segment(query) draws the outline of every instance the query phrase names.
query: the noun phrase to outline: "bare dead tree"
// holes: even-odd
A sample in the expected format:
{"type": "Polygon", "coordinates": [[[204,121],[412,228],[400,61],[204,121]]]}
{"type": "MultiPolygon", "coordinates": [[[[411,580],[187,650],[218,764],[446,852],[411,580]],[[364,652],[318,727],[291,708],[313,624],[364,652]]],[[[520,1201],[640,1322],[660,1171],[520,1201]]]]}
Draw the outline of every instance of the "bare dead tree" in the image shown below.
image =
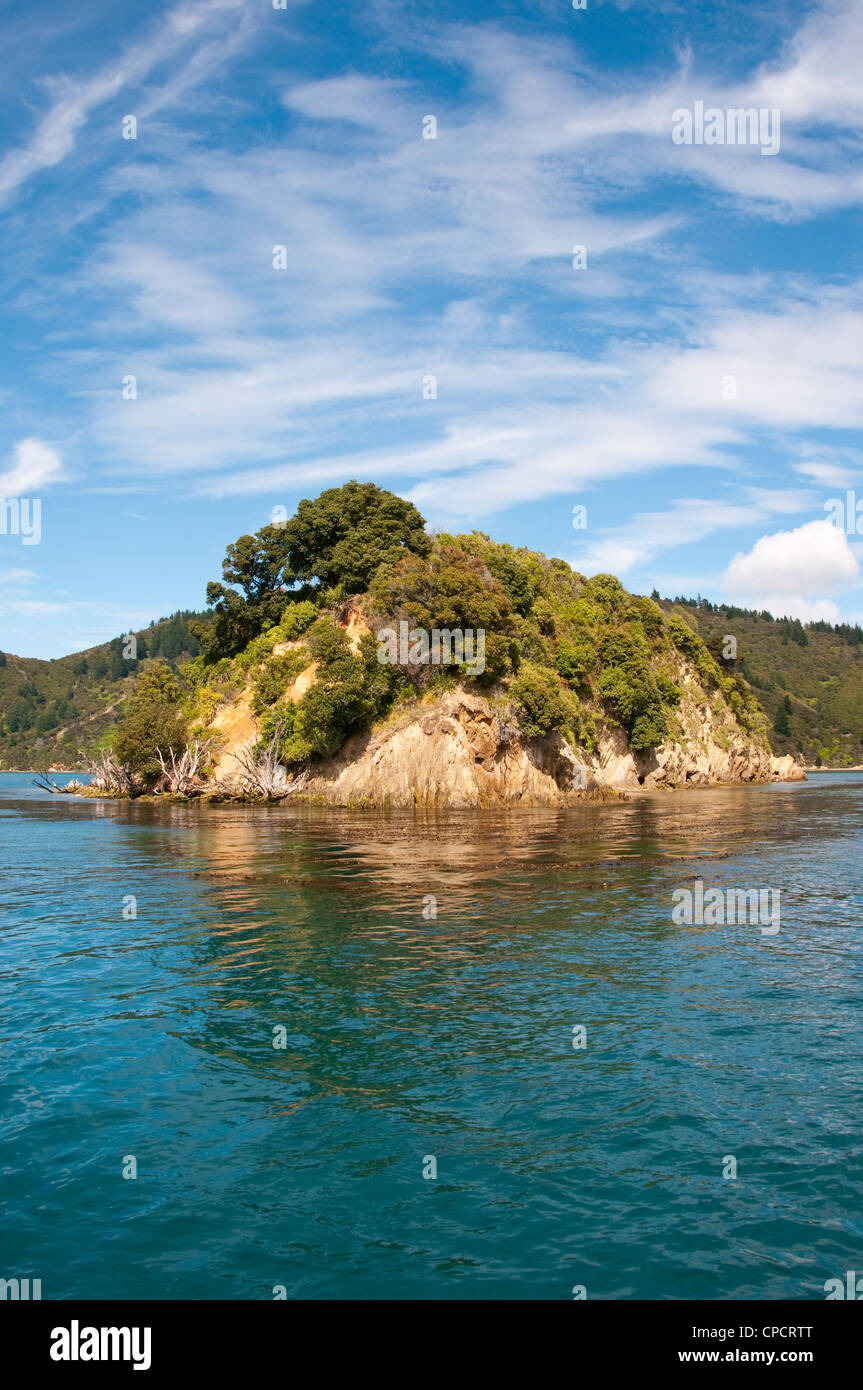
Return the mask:
{"type": "Polygon", "coordinates": [[[53,794],[62,794],[74,791],[81,784],[75,783],[71,783],[63,787],[59,786],[54,779],[50,777],[48,773],[40,773],[32,781],[32,785],[36,786],[53,794]]]}
{"type": "Polygon", "coordinates": [[[170,792],[177,794],[185,794],[195,786],[201,768],[208,756],[211,746],[209,740],[201,746],[196,739],[193,745],[187,745],[178,761],[173,748],[169,748],[171,767],[167,766],[161,750],[156,748],[157,755],[170,792]]]}
{"type": "Polygon", "coordinates": [[[243,749],[233,755],[239,770],[239,780],[244,791],[268,800],[278,799],[286,795],[290,788],[281,756],[285,741],[285,729],[278,724],[269,742],[262,747],[243,749]]]}
{"type": "Polygon", "coordinates": [[[92,785],[100,790],[113,791],[134,797],[138,791],[131,773],[119,762],[113,753],[103,750],[95,761],[79,750],[79,754],[87,764],[92,776],[92,785]]]}

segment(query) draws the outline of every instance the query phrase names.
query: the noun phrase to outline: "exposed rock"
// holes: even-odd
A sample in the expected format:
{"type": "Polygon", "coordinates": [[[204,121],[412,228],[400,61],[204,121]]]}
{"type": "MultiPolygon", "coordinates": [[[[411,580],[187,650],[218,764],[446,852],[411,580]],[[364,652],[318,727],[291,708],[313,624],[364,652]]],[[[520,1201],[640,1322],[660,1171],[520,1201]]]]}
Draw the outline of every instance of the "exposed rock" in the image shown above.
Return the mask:
{"type": "Polygon", "coordinates": [[[458,690],[443,697],[430,707],[420,706],[381,732],[350,740],[335,757],[298,777],[291,790],[338,804],[400,808],[441,806],[463,808],[499,805],[564,806],[586,800],[606,799],[627,791],[722,783],[748,783],[798,779],[804,774],[791,758],[773,759],[767,749],[747,744],[742,736],[725,747],[712,738],[709,724],[703,725],[700,739],[688,748],[677,742],[643,753],[633,753],[621,728],[610,728],[601,733],[593,756],[569,745],[559,733],[528,742],[486,699],[458,690]]]}
{"type": "Polygon", "coordinates": [[[776,780],[802,780],[806,775],[792,757],[774,758],[768,748],[750,741],[727,709],[705,701],[686,672],[681,670],[681,683],[687,692],[678,711],[679,736],[657,748],[643,751],[632,751],[622,728],[608,729],[600,738],[597,778],[621,790],[652,789],[739,783],[761,783],[776,780]]]}
{"type": "Polygon", "coordinates": [[[349,740],[338,755],[303,775],[294,789],[339,804],[362,804],[393,807],[438,806],[461,808],[520,803],[537,806],[558,806],[612,795],[598,781],[584,760],[557,734],[525,743],[487,700],[458,689],[442,697],[431,706],[420,706],[381,732],[349,740]]]}
{"type": "MultiPolygon", "coordinates": [[[[769,748],[749,739],[719,694],[706,700],[692,670],[682,658],[677,675],[683,697],[674,715],[675,735],[657,749],[632,750],[624,729],[611,723],[600,726],[592,754],[569,744],[560,733],[526,741],[505,707],[458,687],[430,703],[419,700],[379,729],[350,739],[335,756],[284,780],[289,794],[317,798],[334,804],[400,808],[419,807],[469,808],[500,805],[563,806],[644,790],[802,779],[806,775],[792,757],[772,757],[769,748]]],[[[254,745],[260,732],[251,707],[252,690],[248,686],[239,697],[217,710],[211,724],[224,741],[213,776],[215,792],[232,790],[238,772],[234,754],[254,745]]],[[[295,703],[315,681],[315,662],[301,671],[281,698],[295,703]]],[[[368,626],[357,612],[346,613],[345,624],[354,651],[368,626]]],[[[303,644],[293,641],[273,649],[276,656],[303,644]]]]}
{"type": "MultiPolygon", "coordinates": [[[[224,790],[239,790],[238,780],[241,769],[236,756],[252,749],[260,738],[260,725],[252,709],[253,687],[249,683],[236,699],[227,701],[217,708],[210,725],[218,737],[219,750],[213,766],[212,781],[214,788],[224,790]]],[[[300,672],[288,686],[281,699],[286,703],[297,703],[314,682],[318,663],[312,662],[300,672]]],[[[301,641],[274,645],[273,655],[280,656],[302,647],[301,641]]]]}
{"type": "Polygon", "coordinates": [[[220,705],[210,722],[210,726],[220,743],[219,750],[214,762],[213,781],[218,785],[235,776],[238,771],[235,754],[251,747],[258,741],[259,727],[251,706],[253,691],[248,686],[236,699],[220,705]]]}

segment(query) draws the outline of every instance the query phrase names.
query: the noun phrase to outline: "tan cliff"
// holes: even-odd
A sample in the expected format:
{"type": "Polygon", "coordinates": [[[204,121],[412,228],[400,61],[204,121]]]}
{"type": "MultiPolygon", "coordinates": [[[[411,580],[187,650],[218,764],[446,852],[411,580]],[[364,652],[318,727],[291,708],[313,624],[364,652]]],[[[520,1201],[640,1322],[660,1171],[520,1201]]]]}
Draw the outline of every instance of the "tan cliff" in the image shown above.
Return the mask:
{"type": "Polygon", "coordinates": [[[334,804],[402,808],[417,806],[465,808],[498,805],[562,806],[641,790],[722,783],[750,783],[800,779],[804,775],[791,758],[775,759],[767,750],[747,745],[744,740],[724,746],[714,740],[708,727],[688,749],[675,742],[644,753],[633,753],[619,727],[601,733],[593,755],[571,745],[558,732],[530,742],[522,739],[516,727],[485,699],[459,689],[376,734],[351,739],[334,758],[301,774],[292,784],[291,793],[319,797],[334,804]]]}
{"type": "MultiPolygon", "coordinates": [[[[419,699],[392,716],[383,727],[351,738],[334,757],[284,778],[283,794],[341,805],[399,808],[422,807],[463,808],[512,805],[557,807],[647,790],[802,779],[805,773],[790,757],[778,758],[748,737],[721,700],[707,700],[687,662],[681,661],[679,677],[684,694],[675,716],[676,736],[656,749],[632,751],[624,729],[610,723],[598,725],[595,748],[589,753],[556,732],[534,740],[525,740],[505,698],[490,699],[459,687],[432,701],[419,699]]],[[[237,791],[237,752],[253,747],[259,735],[247,692],[217,710],[211,725],[223,738],[212,780],[217,793],[237,791]]],[[[307,667],[288,688],[284,700],[296,701],[315,679],[314,667],[307,667]]]]}

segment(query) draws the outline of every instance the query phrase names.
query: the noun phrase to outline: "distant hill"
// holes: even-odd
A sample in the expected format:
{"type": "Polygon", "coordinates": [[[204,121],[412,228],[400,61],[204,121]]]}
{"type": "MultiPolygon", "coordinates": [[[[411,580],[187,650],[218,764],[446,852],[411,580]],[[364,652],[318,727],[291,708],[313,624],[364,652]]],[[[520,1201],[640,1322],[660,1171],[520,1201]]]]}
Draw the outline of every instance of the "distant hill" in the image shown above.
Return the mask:
{"type": "Polygon", "coordinates": [[[802,754],[807,763],[837,767],[863,764],[863,630],[857,625],[806,624],[732,606],[713,605],[705,599],[658,600],[665,611],[675,611],[694,623],[709,649],[724,668],[742,674],[768,716],[770,745],[776,754],[802,754]],[[723,659],[722,652],[729,635],[736,640],[737,662],[723,659]]]}
{"type": "Polygon", "coordinates": [[[147,659],[161,658],[177,669],[196,656],[201,648],[188,627],[191,620],[202,615],[187,611],[180,611],[135,633],[135,656],[123,654],[132,648],[126,636],[56,660],[25,658],[0,651],[0,769],[44,769],[50,767],[80,767],[79,749],[90,755],[99,747],[114,724],[131,685],[130,679],[147,659]]]}

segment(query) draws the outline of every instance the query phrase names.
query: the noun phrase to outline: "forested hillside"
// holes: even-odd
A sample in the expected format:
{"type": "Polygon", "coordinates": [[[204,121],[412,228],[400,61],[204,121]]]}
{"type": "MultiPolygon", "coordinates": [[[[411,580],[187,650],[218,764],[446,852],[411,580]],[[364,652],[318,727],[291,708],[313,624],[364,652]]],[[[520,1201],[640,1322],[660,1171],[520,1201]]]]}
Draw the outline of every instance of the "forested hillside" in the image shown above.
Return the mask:
{"type": "Polygon", "coordinates": [[[832,626],[823,622],[802,625],[799,620],[777,619],[768,613],[712,604],[705,599],[691,599],[661,600],[661,607],[684,614],[695,622],[709,649],[726,669],[737,671],[745,678],[769,717],[771,746],[777,754],[802,754],[808,764],[836,766],[863,765],[863,630],[857,625],[832,626]],[[736,640],[737,662],[721,658],[728,636],[736,640]]]}
{"type": "Polygon", "coordinates": [[[163,660],[176,669],[199,653],[199,643],[190,630],[191,612],[178,612],[134,634],[135,644],[130,644],[126,635],[79,653],[49,661],[0,652],[0,769],[37,769],[80,766],[79,749],[90,755],[100,747],[114,726],[124,699],[132,686],[131,678],[154,657],[163,660]]]}

